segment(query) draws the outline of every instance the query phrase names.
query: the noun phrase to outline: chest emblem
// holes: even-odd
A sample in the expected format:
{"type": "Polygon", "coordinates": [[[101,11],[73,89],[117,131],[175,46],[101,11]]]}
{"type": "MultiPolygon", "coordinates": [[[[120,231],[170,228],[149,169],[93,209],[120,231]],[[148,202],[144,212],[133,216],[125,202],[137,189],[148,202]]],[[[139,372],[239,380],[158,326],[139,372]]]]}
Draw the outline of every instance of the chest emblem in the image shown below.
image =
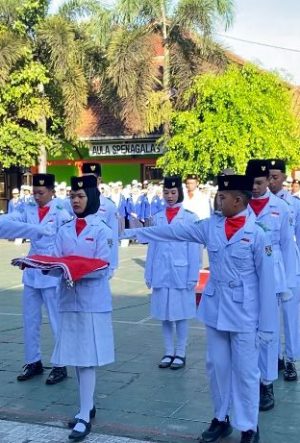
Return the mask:
{"type": "Polygon", "coordinates": [[[266,247],[265,245],[265,252],[267,256],[271,256],[272,254],[272,247],[271,245],[267,245],[266,247]]]}

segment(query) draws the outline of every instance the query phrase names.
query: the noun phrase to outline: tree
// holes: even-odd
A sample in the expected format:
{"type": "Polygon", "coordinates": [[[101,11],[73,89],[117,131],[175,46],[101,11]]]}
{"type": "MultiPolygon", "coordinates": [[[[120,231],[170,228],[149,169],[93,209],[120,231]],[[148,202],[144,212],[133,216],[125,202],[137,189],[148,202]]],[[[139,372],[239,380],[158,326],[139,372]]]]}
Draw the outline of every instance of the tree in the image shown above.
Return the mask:
{"type": "Polygon", "coordinates": [[[80,118],[81,112],[86,103],[88,90],[84,69],[84,52],[83,37],[77,33],[77,22],[72,22],[59,16],[47,16],[49,0],[0,0],[0,156],[0,162],[7,167],[18,164],[28,166],[42,157],[42,166],[39,170],[45,169],[46,159],[41,153],[49,152],[53,154],[60,151],[64,140],[74,142],[76,138],[75,130],[80,118]]]}
{"type": "Polygon", "coordinates": [[[84,14],[86,19],[81,22],[81,28],[99,48],[97,52],[90,51],[90,65],[97,66],[92,69],[94,76],[94,90],[102,101],[108,104],[121,119],[130,131],[136,133],[158,131],[163,124],[166,130],[172,109],[181,105],[184,91],[189,87],[194,76],[212,67],[226,66],[226,58],[221,47],[210,39],[216,22],[223,21],[227,27],[232,22],[233,0],[179,0],[175,3],[167,0],[118,0],[112,10],[104,6],[106,2],[91,0],[71,0],[59,10],[64,17],[72,17],[84,14]],[[157,47],[163,47],[163,56],[157,59],[157,47]]]}
{"type": "Polygon", "coordinates": [[[174,112],[171,122],[171,136],[166,142],[166,152],[158,162],[158,166],[162,167],[166,173],[179,173],[184,176],[190,173],[198,173],[203,181],[217,174],[225,167],[234,167],[239,174],[244,172],[247,161],[251,158],[267,158],[278,157],[286,159],[289,164],[299,164],[299,130],[296,123],[296,119],[291,110],[291,93],[287,85],[276,75],[272,73],[263,72],[252,65],[248,64],[241,68],[231,65],[228,70],[221,75],[207,74],[197,77],[185,97],[186,111],[174,112]]]}

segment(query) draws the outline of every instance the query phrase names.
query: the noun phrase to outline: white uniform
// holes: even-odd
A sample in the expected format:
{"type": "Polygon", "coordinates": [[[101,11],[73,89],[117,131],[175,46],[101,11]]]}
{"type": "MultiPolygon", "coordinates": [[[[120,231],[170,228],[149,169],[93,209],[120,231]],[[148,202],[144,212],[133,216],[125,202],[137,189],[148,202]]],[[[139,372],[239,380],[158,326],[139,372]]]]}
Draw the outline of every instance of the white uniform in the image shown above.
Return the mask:
{"type": "Polygon", "coordinates": [[[167,226],[130,230],[125,230],[125,237],[134,237],[141,241],[171,241],[178,240],[202,243],[207,246],[210,264],[210,279],[205,288],[198,312],[198,318],[205,323],[207,331],[207,367],[215,412],[214,417],[221,421],[225,420],[231,405],[234,411],[234,425],[239,431],[257,430],[260,373],[258,367],[257,331],[270,332],[275,331],[277,310],[273,274],[273,265],[272,247],[266,239],[263,229],[256,225],[254,217],[249,217],[245,225],[228,240],[225,234],[225,218],[214,214],[211,218],[191,224],[176,224],[167,226]]]}
{"type": "MultiPolygon", "coordinates": [[[[198,189],[196,189],[191,198],[186,192],[184,196],[183,207],[188,210],[189,210],[197,215],[200,220],[210,217],[212,212],[211,205],[209,197],[198,189]]],[[[203,257],[203,245],[201,245],[199,251],[200,255],[201,267],[202,269],[203,257]]]]}
{"type": "Polygon", "coordinates": [[[212,211],[211,210],[210,200],[208,196],[199,190],[197,188],[194,192],[192,197],[190,197],[186,192],[184,196],[183,207],[188,210],[195,213],[198,217],[201,220],[210,217],[212,211]]]}
{"type": "MultiPolygon", "coordinates": [[[[42,305],[45,304],[54,337],[56,337],[57,331],[58,311],[57,300],[57,279],[43,275],[41,271],[36,269],[25,269],[23,276],[23,282],[24,286],[23,295],[24,347],[25,345],[25,361],[27,365],[41,360],[40,339],[40,332],[42,317],[42,305]]],[[[38,213],[38,207],[35,202],[31,202],[25,205],[22,213],[16,212],[3,216],[8,221],[10,220],[34,224],[38,227],[50,228],[54,233],[50,236],[42,236],[36,240],[32,240],[29,255],[37,254],[42,255],[52,255],[54,249],[56,233],[61,225],[70,219],[69,215],[54,198],[46,205],[51,208],[40,223],[38,213]]]]}
{"type": "MultiPolygon", "coordinates": [[[[151,314],[155,319],[173,321],[195,317],[196,309],[194,288],[197,283],[200,265],[199,252],[199,244],[195,243],[174,242],[167,243],[163,242],[150,242],[148,248],[145,270],[145,280],[148,286],[152,287],[151,306],[151,314]]],[[[181,207],[179,211],[171,222],[171,225],[179,223],[191,223],[197,220],[197,216],[181,207]]],[[[166,211],[161,211],[153,217],[153,225],[160,226],[168,225],[166,211]]]]}
{"type": "MultiPolygon", "coordinates": [[[[286,301],[282,300],[281,303],[283,317],[283,321],[285,341],[285,356],[288,361],[295,361],[299,356],[299,312],[300,290],[300,255],[299,251],[300,239],[300,200],[298,197],[292,196],[288,191],[282,190],[276,195],[286,202],[290,215],[290,221],[293,225],[296,254],[295,264],[296,280],[296,287],[291,289],[293,294],[293,297],[286,301]]],[[[281,344],[279,341],[279,354],[281,357],[281,344]]]]}
{"type": "MultiPolygon", "coordinates": [[[[112,309],[112,299],[108,281],[108,269],[94,272],[76,282],[73,287],[69,288],[64,280],[61,281],[59,304],[60,319],[58,337],[52,358],[53,364],[87,367],[104,365],[114,361],[114,350],[111,313],[112,309]]],[[[111,242],[108,236],[107,226],[96,213],[85,217],[87,224],[77,237],[75,226],[75,220],[65,224],[58,232],[56,244],[55,255],[59,256],[70,255],[78,255],[93,258],[99,258],[109,261],[111,242]]]]}
{"type": "MultiPolygon", "coordinates": [[[[118,259],[119,237],[119,228],[117,208],[115,204],[108,198],[107,198],[101,194],[100,197],[100,206],[98,212],[102,219],[108,226],[112,231],[112,243],[110,265],[110,269],[112,273],[118,268],[118,259]]],[[[69,198],[64,200],[64,206],[68,212],[74,216],[74,212],[69,198]]]]}
{"type": "MultiPolygon", "coordinates": [[[[249,205],[249,210],[260,224],[267,230],[271,240],[274,256],[275,293],[279,296],[278,300],[290,292],[292,298],[292,292],[296,286],[296,277],[295,270],[296,256],[295,243],[293,237],[293,229],[291,219],[287,205],[269,191],[263,198],[269,198],[268,202],[256,218],[255,214],[249,205]]],[[[270,382],[276,380],[278,376],[278,356],[279,330],[279,313],[277,313],[277,325],[276,336],[271,343],[261,345],[259,363],[262,380],[270,382]]]]}

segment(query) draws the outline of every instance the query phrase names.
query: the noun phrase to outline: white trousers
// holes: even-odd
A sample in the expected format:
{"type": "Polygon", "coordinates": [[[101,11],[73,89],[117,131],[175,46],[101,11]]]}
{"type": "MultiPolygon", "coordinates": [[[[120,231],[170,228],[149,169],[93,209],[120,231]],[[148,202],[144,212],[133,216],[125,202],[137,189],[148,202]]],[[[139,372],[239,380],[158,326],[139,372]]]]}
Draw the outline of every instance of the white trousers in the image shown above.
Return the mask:
{"type": "Polygon", "coordinates": [[[265,381],[274,382],[278,377],[278,352],[280,333],[280,323],[279,316],[280,318],[279,302],[279,298],[277,298],[278,302],[278,308],[276,329],[273,333],[272,340],[270,343],[260,343],[259,350],[259,367],[261,374],[261,379],[265,381]]]}
{"type": "Polygon", "coordinates": [[[259,394],[260,372],[258,366],[258,358],[259,352],[256,343],[256,332],[245,333],[220,331],[206,325],[207,339],[207,361],[206,365],[207,369],[214,408],[214,417],[223,422],[227,414],[228,416],[231,407],[233,411],[233,426],[240,431],[246,431],[251,429],[255,431],[257,429],[259,406],[259,394]]]}
{"type": "Polygon", "coordinates": [[[299,312],[300,288],[298,287],[292,290],[293,294],[292,298],[286,301],[281,301],[280,304],[282,313],[283,325],[284,336],[285,342],[285,349],[282,349],[281,345],[281,341],[279,338],[279,356],[284,355],[288,361],[293,361],[299,358],[299,312]]]}
{"type": "Polygon", "coordinates": [[[42,305],[45,304],[54,338],[55,340],[57,335],[58,313],[58,295],[56,287],[38,289],[25,285],[23,292],[23,314],[24,336],[25,360],[26,365],[41,360],[40,335],[42,320],[42,305]]]}

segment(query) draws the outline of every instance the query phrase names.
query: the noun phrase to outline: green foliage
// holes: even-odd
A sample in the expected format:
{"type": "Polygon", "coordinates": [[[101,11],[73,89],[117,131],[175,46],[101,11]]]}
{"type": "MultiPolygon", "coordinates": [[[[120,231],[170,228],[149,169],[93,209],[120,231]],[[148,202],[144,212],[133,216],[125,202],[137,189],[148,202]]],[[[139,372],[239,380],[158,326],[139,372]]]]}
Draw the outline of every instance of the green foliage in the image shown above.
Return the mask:
{"type": "Polygon", "coordinates": [[[185,97],[186,110],[174,113],[172,117],[171,130],[171,136],[166,142],[166,153],[158,162],[159,166],[163,167],[166,173],[180,173],[184,176],[189,173],[198,173],[203,180],[217,174],[225,167],[234,167],[239,174],[244,172],[247,161],[251,158],[263,158],[278,157],[286,159],[290,165],[299,164],[300,159],[299,150],[299,134],[297,130],[296,120],[291,111],[291,94],[287,87],[275,74],[263,72],[251,65],[245,65],[242,69],[232,65],[223,75],[207,74],[197,77],[185,97]]]}
{"type": "Polygon", "coordinates": [[[14,164],[25,165],[35,164],[39,148],[44,148],[53,155],[63,152],[64,141],[74,141],[76,137],[75,131],[87,100],[87,81],[84,70],[84,48],[82,42],[82,37],[78,31],[78,23],[62,16],[46,16],[50,0],[0,0],[0,162],[6,166],[14,164]]]}
{"type": "Polygon", "coordinates": [[[218,46],[211,44],[210,36],[214,26],[221,21],[228,25],[232,18],[232,0],[179,0],[175,2],[171,0],[118,0],[112,8],[105,7],[106,1],[100,2],[97,9],[94,0],[71,0],[62,8],[65,18],[84,12],[86,18],[80,22],[80,32],[85,35],[89,35],[89,40],[97,44],[99,51],[88,50],[88,62],[85,66],[94,74],[93,88],[105,106],[112,110],[122,121],[124,127],[132,133],[159,132],[168,128],[170,109],[181,106],[183,92],[189,87],[194,76],[204,71],[216,61],[224,66],[226,63],[223,50],[218,46]]]}

